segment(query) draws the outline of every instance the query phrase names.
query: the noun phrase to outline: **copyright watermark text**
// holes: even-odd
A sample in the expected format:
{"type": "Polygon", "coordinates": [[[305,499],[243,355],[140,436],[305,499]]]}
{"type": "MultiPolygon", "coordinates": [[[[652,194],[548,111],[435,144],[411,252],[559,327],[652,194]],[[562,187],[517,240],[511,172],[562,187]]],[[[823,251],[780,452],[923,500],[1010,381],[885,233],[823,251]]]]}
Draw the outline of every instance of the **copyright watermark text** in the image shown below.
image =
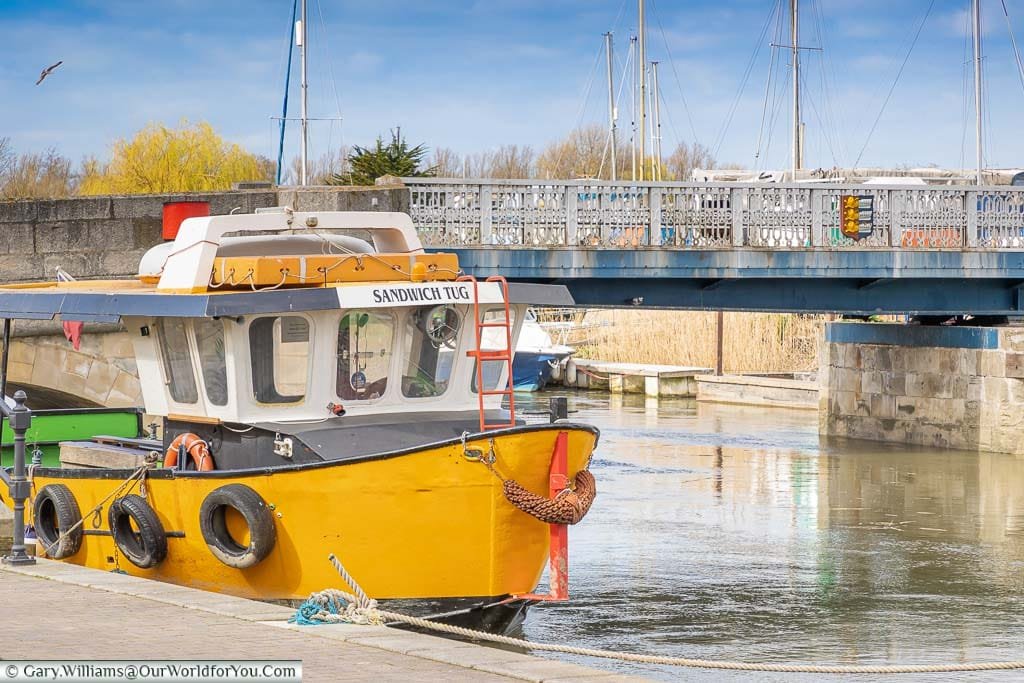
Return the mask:
{"type": "Polygon", "coordinates": [[[0,682],[47,681],[60,681],[70,683],[104,683],[114,681],[143,681],[147,683],[197,683],[201,682],[230,683],[239,682],[278,683],[299,683],[302,678],[301,660],[224,661],[198,660],[191,661],[159,660],[150,661],[130,660],[85,661],[81,660],[39,661],[0,661],[0,682]]]}

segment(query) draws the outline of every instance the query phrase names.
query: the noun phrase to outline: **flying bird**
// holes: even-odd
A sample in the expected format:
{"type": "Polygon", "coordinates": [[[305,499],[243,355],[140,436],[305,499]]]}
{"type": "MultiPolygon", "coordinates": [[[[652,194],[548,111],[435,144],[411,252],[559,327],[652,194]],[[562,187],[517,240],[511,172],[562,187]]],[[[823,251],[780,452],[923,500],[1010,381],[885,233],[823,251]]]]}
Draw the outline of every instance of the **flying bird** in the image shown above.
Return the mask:
{"type": "Polygon", "coordinates": [[[41,84],[46,77],[50,75],[53,71],[63,63],[62,61],[59,61],[54,64],[46,68],[41,72],[40,76],[35,85],[41,84]]]}

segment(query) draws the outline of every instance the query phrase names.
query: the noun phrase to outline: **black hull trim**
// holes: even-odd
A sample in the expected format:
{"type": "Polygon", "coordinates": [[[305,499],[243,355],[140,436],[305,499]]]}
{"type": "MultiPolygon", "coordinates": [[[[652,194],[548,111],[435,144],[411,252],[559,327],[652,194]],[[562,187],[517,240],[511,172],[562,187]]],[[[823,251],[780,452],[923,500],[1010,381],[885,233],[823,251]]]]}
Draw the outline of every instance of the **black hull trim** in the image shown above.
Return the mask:
{"type": "MultiPolygon", "coordinates": [[[[152,479],[197,478],[237,478],[241,476],[252,476],[344,466],[399,457],[423,451],[462,443],[460,438],[454,438],[389,452],[371,454],[338,460],[276,466],[202,472],[163,468],[150,470],[146,476],[152,479]]],[[[34,476],[70,479],[101,479],[124,480],[135,470],[117,469],[85,469],[37,468],[34,476]]],[[[467,436],[468,440],[520,433],[570,430],[591,432],[598,439],[600,434],[598,428],[587,424],[561,422],[556,424],[523,425],[511,428],[491,431],[484,434],[477,433],[467,436]]]]}

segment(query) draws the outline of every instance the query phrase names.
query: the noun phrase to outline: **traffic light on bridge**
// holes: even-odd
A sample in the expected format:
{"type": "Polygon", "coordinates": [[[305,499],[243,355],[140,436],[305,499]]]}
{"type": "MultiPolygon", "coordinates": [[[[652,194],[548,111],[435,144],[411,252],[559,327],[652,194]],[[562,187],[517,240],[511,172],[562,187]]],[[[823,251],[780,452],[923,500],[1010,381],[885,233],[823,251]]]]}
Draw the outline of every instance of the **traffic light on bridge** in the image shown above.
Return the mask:
{"type": "Polygon", "coordinates": [[[844,236],[857,240],[871,236],[873,229],[873,196],[840,195],[840,228],[844,236]]]}

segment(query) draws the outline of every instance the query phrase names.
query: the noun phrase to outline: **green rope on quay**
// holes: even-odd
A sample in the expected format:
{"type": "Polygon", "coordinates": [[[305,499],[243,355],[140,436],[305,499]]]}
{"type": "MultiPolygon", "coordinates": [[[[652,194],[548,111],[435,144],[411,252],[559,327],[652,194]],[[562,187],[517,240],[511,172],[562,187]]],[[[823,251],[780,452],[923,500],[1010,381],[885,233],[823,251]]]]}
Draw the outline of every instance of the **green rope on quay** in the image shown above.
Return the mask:
{"type": "Polygon", "coordinates": [[[297,614],[288,621],[303,626],[344,623],[384,625],[388,622],[398,622],[428,630],[527,649],[632,662],[707,669],[791,673],[844,674],[896,674],[949,673],[1024,669],[1024,661],[921,665],[822,665],[775,663],[757,663],[696,659],[619,652],[528,641],[427,620],[377,608],[375,600],[370,600],[333,554],[328,557],[342,577],[355,591],[355,595],[334,588],[312,594],[299,608],[297,614]]]}

